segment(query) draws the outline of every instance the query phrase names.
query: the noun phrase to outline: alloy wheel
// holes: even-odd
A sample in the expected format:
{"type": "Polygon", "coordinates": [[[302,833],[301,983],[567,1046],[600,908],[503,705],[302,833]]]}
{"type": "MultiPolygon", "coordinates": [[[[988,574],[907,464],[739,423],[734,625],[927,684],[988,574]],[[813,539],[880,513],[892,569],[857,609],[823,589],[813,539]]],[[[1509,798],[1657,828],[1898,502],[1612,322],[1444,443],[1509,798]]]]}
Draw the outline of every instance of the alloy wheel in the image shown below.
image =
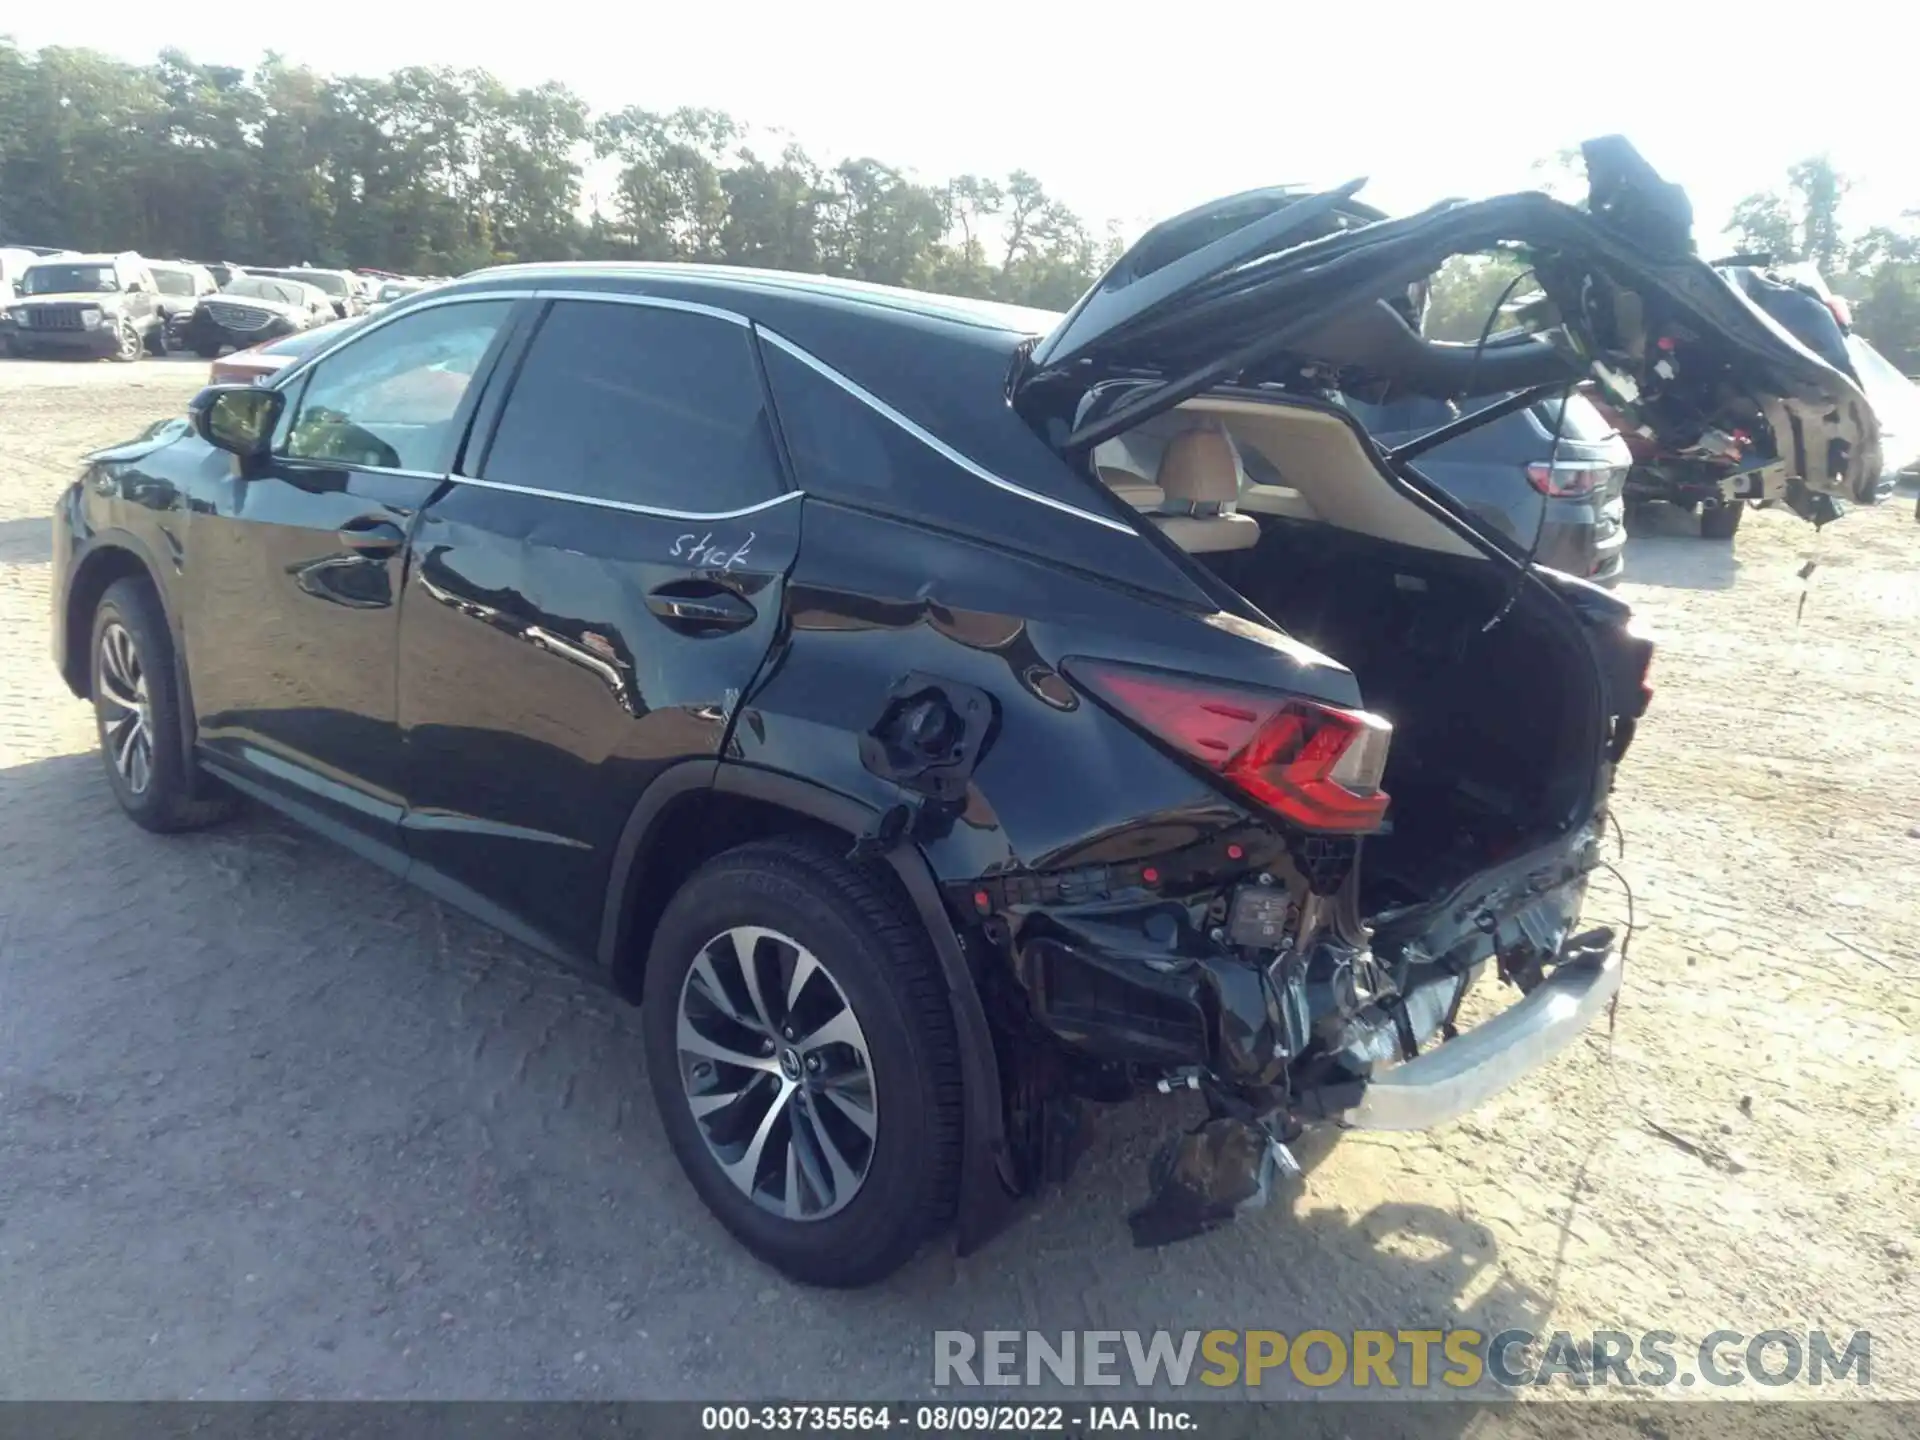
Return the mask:
{"type": "Polygon", "coordinates": [[[732,1184],[762,1209],[788,1220],[815,1222],[842,1210],[858,1193],[871,1166],[878,1123],[877,1095],[866,1036],[837,980],[813,953],[780,931],[739,925],[711,939],[698,953],[680,988],[676,1040],[682,1090],[708,1151],[732,1184]]]}
{"type": "Polygon", "coordinates": [[[147,682],[138,649],[129,630],[117,620],[106,625],[101,632],[98,690],[99,716],[103,746],[130,794],[143,795],[151,782],[153,764],[152,721],[147,682]]]}

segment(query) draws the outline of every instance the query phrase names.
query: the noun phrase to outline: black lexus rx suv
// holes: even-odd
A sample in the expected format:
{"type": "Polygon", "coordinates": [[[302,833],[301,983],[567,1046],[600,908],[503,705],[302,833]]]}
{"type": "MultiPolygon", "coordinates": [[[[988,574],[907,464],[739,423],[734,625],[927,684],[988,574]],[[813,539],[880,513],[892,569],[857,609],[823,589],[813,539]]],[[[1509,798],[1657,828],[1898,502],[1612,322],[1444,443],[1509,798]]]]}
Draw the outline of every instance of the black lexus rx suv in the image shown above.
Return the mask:
{"type": "Polygon", "coordinates": [[[133,820],[158,832],[208,823],[253,796],[642,1002],[646,1069],[673,1149],[713,1214],[755,1253],[800,1280],[850,1286],[883,1277],[942,1225],[970,1250],[1073,1154],[1082,1106],[1158,1086],[1197,1090],[1207,1118],[1171,1141],[1131,1222],[1139,1244],[1196,1234],[1266,1195],[1304,1124],[1418,1129],[1446,1122],[1564,1047],[1607,1006],[1622,977],[1612,932],[1579,923],[1615,774],[1646,704],[1650,649],[1621,601],[1587,582],[1523,563],[1420,474],[1416,456],[1445,434],[1378,446],[1338,396],[1502,396],[1442,427],[1449,435],[1594,378],[1649,427],[1775,434],[1803,492],[1840,493],[1876,448],[1870,417],[1848,380],[1782,336],[1692,251],[1683,201],[1619,142],[1595,143],[1587,210],[1521,194],[1391,220],[1339,191],[1253,191],[1154,228],[1064,317],[798,275],[673,265],[513,266],[411,296],[259,386],[215,386],[139,441],[94,455],[58,507],[53,658],[97,714],[106,779],[133,820]],[[1471,348],[1430,343],[1417,330],[1419,282],[1454,252],[1522,246],[1556,314],[1552,325],[1471,348]],[[1455,1023],[1471,985],[1509,985],[1515,1002],[1475,1027],[1455,1023]]]}

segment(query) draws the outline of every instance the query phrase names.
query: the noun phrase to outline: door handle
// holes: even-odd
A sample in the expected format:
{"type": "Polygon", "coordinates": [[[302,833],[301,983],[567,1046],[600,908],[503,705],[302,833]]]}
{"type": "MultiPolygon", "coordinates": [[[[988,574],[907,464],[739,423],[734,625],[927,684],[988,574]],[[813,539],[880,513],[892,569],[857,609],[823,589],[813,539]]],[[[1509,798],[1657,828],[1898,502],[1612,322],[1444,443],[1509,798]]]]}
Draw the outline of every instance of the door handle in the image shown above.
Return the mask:
{"type": "Polygon", "coordinates": [[[346,522],[337,532],[339,541],[351,550],[369,557],[378,557],[392,554],[404,544],[405,536],[400,527],[390,521],[374,517],[363,517],[346,522]]]}
{"type": "Polygon", "coordinates": [[[672,582],[649,593],[646,601],[649,611],[672,628],[693,634],[737,630],[751,624],[757,617],[757,611],[751,604],[732,591],[716,584],[697,582],[672,582]]]}

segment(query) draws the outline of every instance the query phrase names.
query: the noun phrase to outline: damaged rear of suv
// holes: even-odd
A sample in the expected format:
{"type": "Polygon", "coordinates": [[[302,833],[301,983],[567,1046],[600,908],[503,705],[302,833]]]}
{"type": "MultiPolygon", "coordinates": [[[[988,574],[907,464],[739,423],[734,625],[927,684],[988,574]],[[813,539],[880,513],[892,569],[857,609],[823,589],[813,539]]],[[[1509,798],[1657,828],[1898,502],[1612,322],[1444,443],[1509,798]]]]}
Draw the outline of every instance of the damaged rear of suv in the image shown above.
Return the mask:
{"type": "Polygon", "coordinates": [[[1013,404],[1070,464],[1092,472],[1219,606],[1165,647],[1062,640],[1062,692],[1128,733],[1078,741],[1054,772],[1050,796],[1102,794],[1099,823],[1047,853],[1023,852],[973,890],[986,942],[1014,979],[1013,1013],[1054,1053],[1013,1067],[1026,1179],[1057,1171],[1076,1131],[1071,1097],[1113,1097],[1148,1083],[1199,1090],[1208,1119],[1169,1148],[1132,1226],[1141,1244],[1195,1234],[1264,1194],[1303,1124],[1416,1130],[1447,1122],[1541,1063],[1607,1010],[1622,980],[1614,933],[1580,923],[1615,774],[1648,702],[1651,649],[1620,602],[1494,546],[1417,469],[1425,450],[1577,381],[1592,380],[1639,423],[1684,444],[1727,433],[1786,473],[1788,503],[1811,518],[1878,465],[1873,417],[1850,379],[1804,349],[1692,253],[1687,206],[1621,140],[1587,147],[1593,194],[1585,211],[1521,194],[1390,221],[1352,201],[1353,188],[1316,195],[1258,192],[1194,211],[1150,232],[1019,365],[1013,404]],[[1417,333],[1422,281],[1451,253],[1500,245],[1522,253],[1543,290],[1534,330],[1469,347],[1430,343],[1417,333]],[[1429,435],[1383,452],[1332,401],[1339,395],[1472,397],[1514,392],[1429,435]],[[1512,989],[1514,1004],[1477,1026],[1458,1027],[1463,999],[1483,974],[1512,989]]]}
{"type": "Polygon", "coordinates": [[[1674,445],[1739,430],[1792,475],[1789,499],[1842,493],[1878,460],[1872,418],[1856,389],[1693,256],[1684,202],[1620,142],[1591,147],[1588,209],[1522,194],[1390,220],[1343,190],[1244,194],[1156,226],[1064,318],[812,277],[690,266],[504,266],[407,299],[259,386],[214,386],[195,401],[193,427],[95,456],[56,521],[55,653],[75,690],[94,699],[115,794],[141,824],[177,829],[209,813],[202,777],[276,803],[529,942],[596,967],[642,1003],[647,1070],[668,1138],[703,1201],[752,1251],[801,1280],[848,1286],[883,1277],[948,1221],[971,1250],[1074,1157],[1086,1105],[1174,1087],[1198,1092],[1206,1119],[1171,1144],[1132,1226],[1142,1244],[1194,1235],[1265,1194],[1306,1124],[1411,1129],[1445,1123],[1572,1042],[1619,991],[1616,937],[1580,919],[1616,773],[1647,705],[1651,649],[1621,600],[1496,542],[1419,472],[1419,456],[1455,434],[1588,381],[1674,445]],[[1420,287],[1451,254],[1518,248],[1543,289],[1533,330],[1471,347],[1431,344],[1418,331],[1420,287]],[[1476,403],[1442,429],[1383,450],[1342,402],[1412,393],[1476,403]],[[242,661],[265,623],[308,636],[297,693],[242,661]],[[1472,986],[1508,987],[1511,1003],[1478,1025],[1461,1022],[1472,986]]]}

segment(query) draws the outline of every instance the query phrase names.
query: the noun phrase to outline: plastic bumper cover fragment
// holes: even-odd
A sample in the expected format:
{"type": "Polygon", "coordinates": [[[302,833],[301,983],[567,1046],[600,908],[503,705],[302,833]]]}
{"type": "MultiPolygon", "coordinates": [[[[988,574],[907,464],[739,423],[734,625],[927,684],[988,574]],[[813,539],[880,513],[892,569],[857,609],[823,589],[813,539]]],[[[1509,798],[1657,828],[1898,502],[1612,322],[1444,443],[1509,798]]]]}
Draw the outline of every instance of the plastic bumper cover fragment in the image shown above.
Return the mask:
{"type": "Polygon", "coordinates": [[[1617,950],[1611,949],[1570,959],[1555,967],[1532,992],[1511,1007],[1402,1065],[1383,1071],[1370,1080],[1355,1102],[1336,1117],[1347,1128],[1402,1131],[1424,1131],[1450,1122],[1504,1090],[1566,1048],[1609,1008],[1622,983],[1623,963],[1617,950]]]}

